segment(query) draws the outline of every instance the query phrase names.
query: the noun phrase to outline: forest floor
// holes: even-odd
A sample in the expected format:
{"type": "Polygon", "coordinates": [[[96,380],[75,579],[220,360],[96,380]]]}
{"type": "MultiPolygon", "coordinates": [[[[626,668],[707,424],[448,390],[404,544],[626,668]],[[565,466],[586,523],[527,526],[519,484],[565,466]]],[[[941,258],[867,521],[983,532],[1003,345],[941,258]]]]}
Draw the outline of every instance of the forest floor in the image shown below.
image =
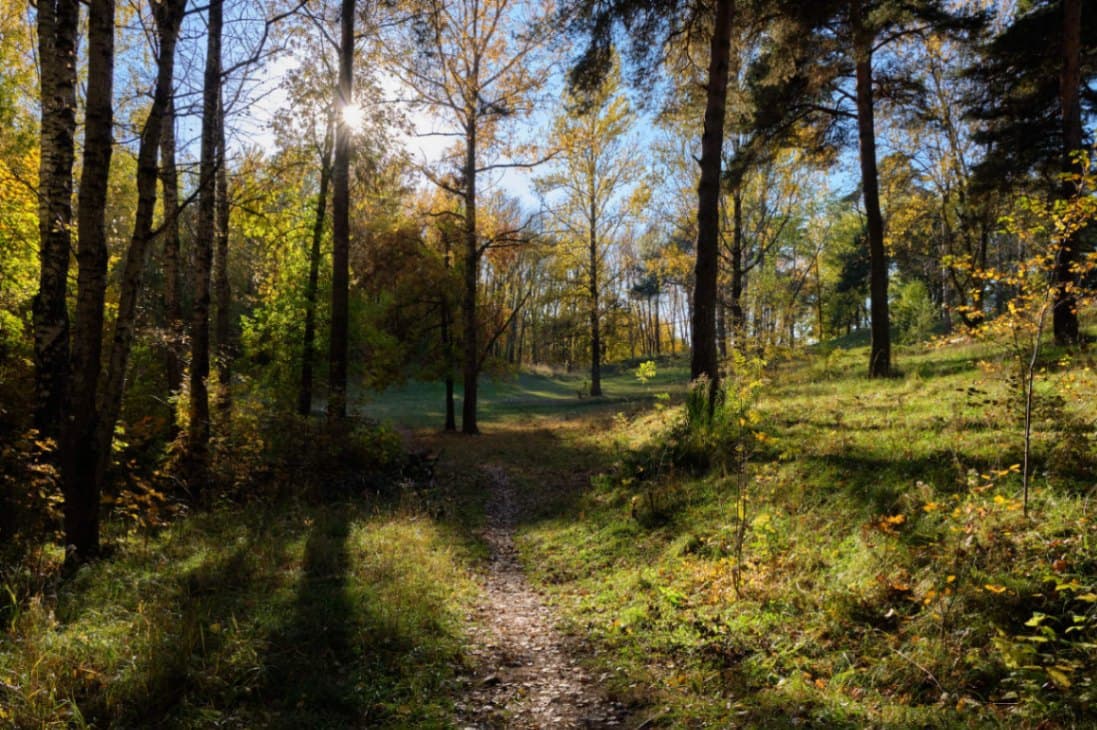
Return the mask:
{"type": "Polygon", "coordinates": [[[278,491],[181,514],[153,528],[114,511],[106,524],[108,556],[61,579],[61,550],[46,543],[17,565],[1,566],[0,727],[323,728],[750,728],[1097,727],[1097,538],[1093,392],[1097,392],[1097,365],[1086,352],[1070,358],[1051,352],[1042,375],[1035,443],[1037,467],[1026,515],[1018,476],[1019,430],[1008,360],[980,345],[899,349],[900,376],[883,382],[864,379],[865,350],[832,350],[756,368],[744,363],[728,383],[732,398],[710,430],[685,428],[683,364],[660,361],[656,378],[642,383],[628,366],[611,370],[605,399],[586,398],[582,376],[530,374],[488,385],[479,438],[442,433],[421,415],[438,404],[438,389],[413,385],[380,397],[366,409],[407,416],[414,447],[435,456],[433,478],[354,487],[326,496],[294,492],[294,476],[279,477],[278,491]]]}

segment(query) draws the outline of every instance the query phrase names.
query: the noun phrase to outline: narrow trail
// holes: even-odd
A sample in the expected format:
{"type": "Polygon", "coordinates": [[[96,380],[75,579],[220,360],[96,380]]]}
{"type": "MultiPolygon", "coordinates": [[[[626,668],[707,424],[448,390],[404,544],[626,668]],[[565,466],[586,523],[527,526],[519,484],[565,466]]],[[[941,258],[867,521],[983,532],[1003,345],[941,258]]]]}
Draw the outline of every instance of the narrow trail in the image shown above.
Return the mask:
{"type": "Polygon", "coordinates": [[[514,542],[514,529],[522,507],[503,467],[489,465],[481,468],[490,490],[484,538],[492,553],[484,581],[484,599],[475,611],[472,654],[477,670],[467,678],[466,696],[458,704],[457,726],[464,729],[501,728],[524,730],[547,728],[626,728],[627,708],[606,698],[592,678],[582,668],[562,636],[554,629],[555,617],[524,577],[514,542]]]}

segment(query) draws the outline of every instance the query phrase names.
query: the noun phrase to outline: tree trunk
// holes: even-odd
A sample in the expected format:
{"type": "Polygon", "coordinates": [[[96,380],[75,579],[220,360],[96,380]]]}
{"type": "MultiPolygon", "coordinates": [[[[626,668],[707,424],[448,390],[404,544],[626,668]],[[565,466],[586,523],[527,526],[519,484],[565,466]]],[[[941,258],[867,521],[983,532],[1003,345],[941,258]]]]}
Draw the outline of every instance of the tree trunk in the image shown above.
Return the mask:
{"type": "Polygon", "coordinates": [[[657,357],[662,354],[662,326],[660,318],[660,298],[657,294],[651,301],[650,299],[653,315],[654,353],[657,357]]]}
{"type": "MultiPolygon", "coordinates": [[[[1083,136],[1080,99],[1081,73],[1081,12],[1082,0],[1062,0],[1063,11],[1062,66],[1060,81],[1060,93],[1063,139],[1062,172],[1067,175],[1076,176],[1082,174],[1081,163],[1074,155],[1081,152],[1083,136]]],[[[1078,233],[1074,232],[1063,239],[1055,264],[1055,277],[1056,287],[1053,314],[1053,333],[1057,344],[1073,344],[1079,341],[1079,328],[1076,299],[1073,290],[1076,280],[1074,267],[1078,254],[1078,233]]],[[[1061,185],[1061,195],[1064,200],[1069,200],[1078,194],[1078,183],[1067,177],[1061,185]]]]}
{"type": "Polygon", "coordinates": [[[597,214],[593,173],[588,181],[591,195],[589,217],[590,222],[589,239],[589,279],[591,343],[591,374],[590,397],[598,397],[602,395],[600,372],[601,354],[601,341],[599,303],[598,237],[597,232],[597,214]]]}
{"type": "Polygon", "coordinates": [[[333,140],[330,124],[325,137],[321,158],[320,182],[309,257],[309,271],[305,294],[305,317],[302,356],[302,366],[297,403],[297,412],[303,416],[310,415],[312,407],[313,370],[316,354],[315,348],[316,308],[321,250],[326,213],[328,192],[332,171],[333,140]]]}
{"type": "Polygon", "coordinates": [[[101,369],[105,294],[107,283],[108,251],[105,226],[105,212],[112,152],[114,37],[114,0],[91,0],[89,8],[88,31],[88,64],[83,165],[78,198],[78,267],[77,300],[72,339],[72,371],[69,406],[62,437],[61,479],[64,498],[64,531],[69,560],[82,561],[96,554],[99,548],[99,501],[100,485],[95,478],[97,459],[109,460],[109,448],[104,452],[97,451],[95,436],[98,414],[96,398],[101,369]]]}
{"type": "MultiPolygon", "coordinates": [[[[182,359],[180,355],[184,340],[184,332],[181,299],[181,284],[178,180],[175,161],[174,104],[169,94],[169,100],[162,119],[160,176],[163,195],[164,226],[164,307],[168,326],[167,343],[165,350],[165,367],[169,395],[178,393],[182,387],[183,373],[182,359]]],[[[173,431],[176,424],[173,418],[173,431]]]]}
{"type": "Polygon", "coordinates": [[[115,423],[119,417],[125,384],[125,376],[134,337],[137,308],[149,248],[154,235],[153,226],[158,175],[157,152],[161,145],[161,133],[173,91],[174,56],[178,35],[184,12],[185,0],[172,0],[157,5],[154,15],[160,48],[153,102],[139,142],[136,183],[138,199],[133,232],[124,265],[106,380],[100,400],[101,410],[95,441],[100,455],[94,479],[102,486],[108,464],[115,423]]]}
{"type": "Polygon", "coordinates": [[[888,311],[888,265],[884,241],[883,221],[879,200],[874,121],[872,62],[873,33],[865,27],[860,0],[851,0],[850,9],[856,68],[856,99],[860,160],[870,258],[871,344],[869,377],[889,377],[891,368],[889,316],[888,311]]]}
{"type": "Polygon", "coordinates": [[[67,380],[69,372],[69,323],[66,299],[72,227],[72,178],[76,117],[76,53],[79,4],[73,0],[41,0],[37,5],[37,23],[41,77],[41,128],[38,211],[40,240],[39,286],[33,302],[35,373],[35,426],[42,438],[60,439],[63,409],[67,400],[67,380]]]}
{"type": "Polygon", "coordinates": [[[353,102],[354,9],[354,0],[341,0],[341,38],[339,76],[336,104],[336,136],[333,171],[333,261],[331,307],[331,327],[329,347],[329,382],[327,412],[329,421],[342,421],[347,416],[347,373],[349,318],[349,172],[351,141],[351,131],[342,111],[353,102]]]}
{"type": "Polygon", "coordinates": [[[210,371],[210,306],[211,274],[215,227],[217,121],[221,83],[221,45],[223,0],[210,0],[208,8],[208,35],[204,81],[198,204],[195,243],[194,285],[195,290],[191,338],[190,401],[188,438],[189,480],[193,496],[201,495],[208,480],[208,449],[210,434],[208,379],[210,371]]]}
{"type": "Polygon", "coordinates": [[[736,187],[732,192],[733,212],[733,234],[731,258],[732,269],[731,274],[731,319],[734,347],[745,354],[745,338],[744,315],[742,304],[742,298],[745,287],[745,275],[743,263],[743,229],[742,206],[742,193],[740,188],[736,187]]]}
{"type": "Polygon", "coordinates": [[[477,300],[479,257],[476,215],[477,211],[476,168],[477,133],[474,112],[466,125],[465,208],[464,225],[464,293],[462,303],[462,311],[464,330],[463,400],[462,407],[462,432],[469,435],[479,433],[477,421],[477,396],[480,353],[478,339],[477,300]]]}
{"type": "Polygon", "coordinates": [[[730,56],[731,26],[734,0],[716,0],[714,26],[711,41],[700,166],[700,180],[698,188],[698,231],[692,327],[691,379],[706,377],[709,382],[708,400],[710,414],[714,407],[719,380],[718,360],[715,333],[715,316],[718,264],[720,178],[730,56]]]}
{"type": "Polygon", "coordinates": [[[231,320],[230,316],[231,296],[228,261],[230,209],[225,141],[225,112],[222,88],[218,103],[217,158],[217,174],[215,204],[216,212],[216,242],[213,265],[213,286],[216,312],[214,334],[218,388],[216,396],[216,407],[221,414],[227,417],[231,410],[231,320]]]}
{"type": "MultiPolygon", "coordinates": [[[[443,291],[441,301],[441,335],[445,365],[445,431],[450,432],[456,431],[456,422],[454,398],[454,352],[451,329],[452,325],[452,315],[447,292],[443,291]]],[[[448,275],[451,265],[450,239],[448,233],[443,233],[444,255],[444,268],[448,275]]]]}

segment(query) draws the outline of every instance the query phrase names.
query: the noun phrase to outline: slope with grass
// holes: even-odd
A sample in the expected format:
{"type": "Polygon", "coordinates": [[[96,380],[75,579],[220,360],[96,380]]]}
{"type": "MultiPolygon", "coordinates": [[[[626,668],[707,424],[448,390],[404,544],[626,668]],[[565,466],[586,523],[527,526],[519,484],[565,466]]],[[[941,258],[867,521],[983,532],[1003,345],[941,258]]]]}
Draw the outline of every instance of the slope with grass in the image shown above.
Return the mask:
{"type": "MultiPolygon", "coordinates": [[[[1041,402],[1036,445],[1038,468],[1028,517],[1022,513],[1019,475],[1020,415],[1008,381],[986,348],[967,346],[904,351],[905,376],[881,382],[862,379],[863,351],[837,351],[766,369],[757,399],[705,433],[684,426],[680,408],[617,419],[617,429],[573,433],[574,450],[612,452],[615,466],[593,479],[593,488],[523,528],[519,542],[528,567],[563,613],[572,633],[592,639],[599,666],[615,676],[618,693],[648,707],[649,727],[982,727],[1079,727],[1097,724],[1097,539],[1091,505],[1096,484],[1093,439],[1097,377],[1090,361],[1052,362],[1041,402]],[[735,449],[748,436],[743,460],[735,449]]],[[[730,388],[751,386],[733,377],[730,388]]]]}
{"type": "MultiPolygon", "coordinates": [[[[66,581],[50,580],[29,604],[18,608],[0,644],[0,726],[30,728],[61,727],[446,727],[451,709],[449,686],[460,666],[464,610],[474,590],[467,573],[468,547],[448,529],[412,511],[391,510],[361,502],[314,504],[285,500],[270,505],[228,506],[182,519],[151,538],[121,540],[110,557],[86,566],[66,581]]],[[[45,564],[61,558],[48,551],[40,557],[45,564]]]]}
{"type": "MultiPolygon", "coordinates": [[[[507,611],[506,599],[485,608],[484,468],[506,476],[519,557],[571,639],[556,647],[607,692],[587,699],[642,727],[1083,727],[1097,724],[1097,539],[1091,507],[1095,484],[1093,440],[1097,378],[1092,360],[1053,353],[1040,395],[1036,435],[1037,473],[1027,517],[1019,493],[1019,412],[1008,377],[994,352],[971,346],[903,351],[904,376],[882,382],[862,379],[863,350],[834,349],[757,370],[741,362],[726,405],[710,427],[686,426],[682,363],[662,362],[649,383],[622,367],[606,379],[607,399],[580,398],[582,379],[545,373],[490,385],[481,438],[439,433],[433,412],[440,394],[423,385],[381,395],[366,409],[421,429],[415,438],[439,458],[432,480],[366,479],[349,490],[321,472],[311,476],[326,487],[309,492],[275,470],[276,498],[229,501],[148,532],[111,522],[113,553],[64,581],[56,577],[63,555],[49,547],[0,577],[7,590],[28,598],[0,603],[0,724],[21,727],[451,727],[480,693],[468,680],[494,676],[481,645],[485,611],[507,611]]],[[[302,456],[330,462],[307,428],[274,428],[265,447],[283,454],[298,475],[311,473],[302,456]]],[[[470,715],[502,728],[522,717],[520,703],[470,715]]],[[[373,448],[391,449],[393,434],[382,430],[357,446],[365,465],[373,448]]],[[[253,462],[240,456],[228,465],[237,473],[253,462]]]]}

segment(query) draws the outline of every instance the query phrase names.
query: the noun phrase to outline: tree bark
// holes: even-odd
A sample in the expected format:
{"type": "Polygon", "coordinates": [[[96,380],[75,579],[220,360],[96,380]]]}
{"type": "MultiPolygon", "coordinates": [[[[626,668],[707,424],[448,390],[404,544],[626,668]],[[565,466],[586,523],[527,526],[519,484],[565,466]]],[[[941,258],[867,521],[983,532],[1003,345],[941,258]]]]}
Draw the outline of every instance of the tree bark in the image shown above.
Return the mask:
{"type": "Polygon", "coordinates": [[[713,34],[711,40],[700,165],[700,180],[698,188],[698,226],[692,330],[691,378],[707,377],[709,385],[708,401],[710,414],[714,407],[719,381],[719,372],[715,330],[715,318],[718,265],[720,179],[730,55],[731,28],[734,0],[716,0],[713,34]]]}
{"type": "Polygon", "coordinates": [[[178,181],[175,158],[176,154],[174,126],[175,121],[174,104],[170,94],[161,125],[160,176],[163,198],[164,223],[163,262],[165,282],[164,287],[164,303],[168,329],[165,353],[165,367],[169,396],[178,393],[182,387],[183,371],[181,351],[184,341],[184,331],[181,298],[181,284],[178,181]]]}
{"type": "Polygon", "coordinates": [[[114,0],[90,0],[88,25],[88,64],[83,165],[78,198],[77,302],[72,337],[72,374],[70,384],[70,400],[62,438],[61,479],[64,498],[64,531],[69,561],[82,561],[96,554],[99,548],[99,502],[100,484],[96,478],[98,460],[109,460],[109,449],[102,453],[97,447],[95,436],[98,414],[96,399],[101,369],[105,296],[107,283],[108,251],[105,226],[105,215],[112,150],[114,41],[114,0]]]}
{"type": "Polygon", "coordinates": [[[194,297],[191,339],[190,400],[188,440],[189,479],[192,495],[197,497],[202,494],[208,480],[210,425],[208,378],[210,371],[210,304],[211,274],[215,227],[217,121],[221,81],[221,40],[223,20],[223,0],[210,0],[208,8],[208,34],[204,80],[199,181],[199,194],[195,242],[194,297]]]}
{"type": "Polygon", "coordinates": [[[315,340],[316,320],[316,308],[321,250],[329,189],[332,172],[333,143],[331,126],[329,125],[321,155],[321,163],[319,191],[312,233],[312,239],[309,257],[309,271],[305,294],[305,318],[302,357],[302,368],[297,403],[297,412],[303,416],[309,415],[312,409],[313,367],[316,356],[315,340]]]}
{"type": "Polygon", "coordinates": [[[873,34],[865,25],[860,0],[851,0],[850,13],[855,59],[857,120],[863,195],[865,205],[870,262],[870,281],[871,343],[869,377],[889,377],[891,370],[890,335],[888,304],[888,264],[884,241],[883,222],[879,199],[874,122],[872,59],[873,34]]]}
{"type": "Polygon", "coordinates": [[[462,302],[464,337],[463,397],[462,408],[462,433],[470,435],[479,433],[477,421],[477,395],[480,360],[477,309],[479,262],[480,256],[477,232],[477,207],[476,172],[477,132],[475,117],[476,110],[471,110],[466,125],[465,200],[464,231],[464,290],[462,302]]]}
{"type": "Polygon", "coordinates": [[[231,291],[229,275],[229,238],[230,206],[225,139],[225,112],[222,88],[219,94],[217,124],[217,145],[215,215],[216,243],[213,264],[213,287],[216,312],[214,334],[218,388],[216,396],[216,407],[221,414],[227,417],[231,411],[231,372],[232,356],[231,333],[231,291]]]}
{"type": "MultiPolygon", "coordinates": [[[[445,369],[445,421],[444,430],[448,432],[456,432],[456,422],[454,396],[454,353],[452,327],[453,323],[450,303],[447,292],[443,291],[441,295],[441,336],[445,369]]],[[[442,237],[444,252],[443,265],[448,277],[451,266],[451,241],[448,230],[443,230],[442,237]]]]}
{"type": "MultiPolygon", "coordinates": [[[[1083,134],[1080,103],[1081,71],[1081,42],[1082,0],[1062,0],[1063,15],[1062,48],[1062,67],[1060,79],[1060,93],[1063,140],[1062,172],[1071,177],[1082,174],[1081,163],[1074,155],[1082,151],[1083,134]]],[[[1055,277],[1056,287],[1053,314],[1053,334],[1057,343],[1063,345],[1078,343],[1080,337],[1076,300],[1073,290],[1076,280],[1074,266],[1078,256],[1078,233],[1074,232],[1063,239],[1055,264],[1055,277]]],[[[1078,195],[1077,183],[1068,176],[1062,182],[1060,194],[1065,201],[1078,195]]]]}
{"type": "Polygon", "coordinates": [[[354,0],[341,0],[341,39],[339,77],[336,104],[336,138],[333,169],[333,263],[331,305],[331,328],[329,346],[329,382],[327,412],[329,421],[337,422],[345,419],[347,414],[347,370],[349,319],[349,196],[350,130],[342,111],[353,102],[354,8],[354,0]]]}
{"type": "Polygon", "coordinates": [[[72,227],[72,173],[75,153],[77,37],[79,5],[75,0],[41,0],[37,5],[37,23],[41,77],[40,85],[41,115],[38,218],[40,238],[39,286],[33,302],[35,373],[35,426],[42,438],[60,439],[63,409],[67,399],[67,380],[69,372],[69,323],[66,299],[72,227]]]}
{"type": "Polygon", "coordinates": [[[732,192],[733,216],[733,232],[731,258],[732,269],[731,274],[731,302],[730,306],[732,335],[735,348],[745,354],[745,321],[742,300],[745,284],[743,240],[742,194],[740,187],[736,187],[732,192]]]}
{"type": "Polygon", "coordinates": [[[590,195],[590,205],[589,218],[590,222],[589,241],[589,278],[591,345],[591,375],[590,396],[595,397],[602,396],[601,380],[600,376],[601,348],[599,285],[598,247],[596,186],[593,173],[588,180],[590,195]]]}

